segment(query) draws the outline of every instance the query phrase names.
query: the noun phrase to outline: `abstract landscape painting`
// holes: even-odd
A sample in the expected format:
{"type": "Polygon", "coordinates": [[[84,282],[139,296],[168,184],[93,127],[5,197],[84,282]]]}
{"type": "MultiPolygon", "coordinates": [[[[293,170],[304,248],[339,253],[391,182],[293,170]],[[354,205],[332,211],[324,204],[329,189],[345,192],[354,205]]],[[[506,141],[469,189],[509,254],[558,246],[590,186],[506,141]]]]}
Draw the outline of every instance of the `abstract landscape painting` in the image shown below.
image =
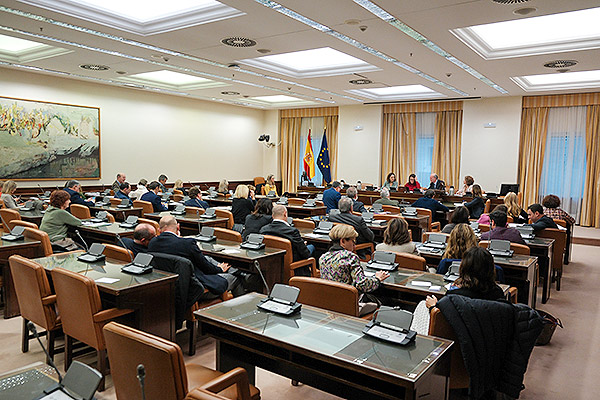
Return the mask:
{"type": "Polygon", "coordinates": [[[68,179],[72,178],[83,179],[100,179],[100,141],[99,108],[51,103],[0,97],[0,179],[68,179]]]}

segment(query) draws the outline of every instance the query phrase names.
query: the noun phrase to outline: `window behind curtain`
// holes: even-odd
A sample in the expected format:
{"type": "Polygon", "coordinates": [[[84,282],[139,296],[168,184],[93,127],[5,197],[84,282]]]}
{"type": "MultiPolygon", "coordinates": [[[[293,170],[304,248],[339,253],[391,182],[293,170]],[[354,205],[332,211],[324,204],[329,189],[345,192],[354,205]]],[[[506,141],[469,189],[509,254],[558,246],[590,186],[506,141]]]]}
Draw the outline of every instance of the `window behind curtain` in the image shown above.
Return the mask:
{"type": "Polygon", "coordinates": [[[553,194],[559,197],[561,201],[561,207],[575,218],[579,222],[584,186],[586,161],[586,107],[561,107],[550,109],[548,117],[548,129],[545,153],[539,190],[540,201],[545,195],[553,194]]]}
{"type": "Polygon", "coordinates": [[[321,172],[317,165],[318,158],[321,147],[324,130],[324,117],[303,117],[302,119],[301,128],[299,166],[299,182],[303,182],[301,177],[304,170],[304,157],[309,129],[311,129],[311,140],[315,163],[315,175],[311,181],[316,185],[319,186],[323,184],[323,177],[321,172]]]}
{"type": "MultiPolygon", "coordinates": [[[[431,173],[434,142],[434,132],[436,113],[416,113],[416,169],[415,173],[420,184],[425,187],[429,187],[429,177],[431,173]]],[[[407,181],[408,177],[403,177],[399,180],[405,179],[407,181]]]]}

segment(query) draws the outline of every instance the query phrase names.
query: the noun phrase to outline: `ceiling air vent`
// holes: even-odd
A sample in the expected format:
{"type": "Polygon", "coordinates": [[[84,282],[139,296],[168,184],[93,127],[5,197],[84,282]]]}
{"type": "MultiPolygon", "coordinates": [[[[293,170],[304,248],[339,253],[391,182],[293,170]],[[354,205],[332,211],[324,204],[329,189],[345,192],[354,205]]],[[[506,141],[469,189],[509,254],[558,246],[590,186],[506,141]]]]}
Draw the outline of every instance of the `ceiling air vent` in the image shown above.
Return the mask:
{"type": "Polygon", "coordinates": [[[233,47],[251,47],[256,45],[256,41],[253,40],[248,38],[238,37],[229,37],[231,38],[226,38],[220,41],[224,44],[233,47]]]}
{"type": "Polygon", "coordinates": [[[368,79],[356,79],[354,80],[350,80],[349,83],[356,85],[365,85],[373,83],[374,82],[368,79]]]}
{"type": "Polygon", "coordinates": [[[507,4],[505,5],[516,4],[524,3],[530,0],[491,0],[494,2],[500,4],[507,4]]]}
{"type": "Polygon", "coordinates": [[[234,96],[240,95],[240,93],[235,91],[222,91],[221,94],[225,95],[229,95],[234,96]]]}
{"type": "Polygon", "coordinates": [[[99,71],[104,71],[109,70],[109,67],[104,65],[88,64],[82,64],[84,65],[80,65],[80,68],[88,70],[99,71]]]}
{"type": "Polygon", "coordinates": [[[574,66],[579,62],[575,60],[556,60],[544,64],[544,67],[549,68],[558,69],[562,69],[574,66]]]}

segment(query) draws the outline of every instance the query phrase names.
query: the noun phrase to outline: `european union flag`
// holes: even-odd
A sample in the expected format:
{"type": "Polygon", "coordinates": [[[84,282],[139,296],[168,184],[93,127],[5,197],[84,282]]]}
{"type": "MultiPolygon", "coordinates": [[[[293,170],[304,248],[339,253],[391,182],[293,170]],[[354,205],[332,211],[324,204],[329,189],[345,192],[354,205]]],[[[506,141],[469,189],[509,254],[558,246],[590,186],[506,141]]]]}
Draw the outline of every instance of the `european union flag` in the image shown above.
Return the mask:
{"type": "Polygon", "coordinates": [[[331,181],[330,162],[329,153],[326,136],[326,130],[324,130],[323,138],[321,148],[318,159],[318,167],[322,173],[324,179],[326,183],[330,183],[331,181]]]}

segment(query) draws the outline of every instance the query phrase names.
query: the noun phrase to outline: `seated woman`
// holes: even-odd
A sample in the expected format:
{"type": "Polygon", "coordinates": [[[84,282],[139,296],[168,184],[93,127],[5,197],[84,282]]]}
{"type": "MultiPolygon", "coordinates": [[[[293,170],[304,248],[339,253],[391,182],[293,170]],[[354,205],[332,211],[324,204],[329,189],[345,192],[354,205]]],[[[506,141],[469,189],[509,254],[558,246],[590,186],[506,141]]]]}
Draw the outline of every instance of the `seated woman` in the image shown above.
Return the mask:
{"type": "Polygon", "coordinates": [[[70,196],[65,190],[55,190],[50,197],[50,205],[43,216],[40,229],[48,234],[50,240],[53,246],[57,246],[68,251],[79,249],[78,245],[71,239],[67,237],[67,231],[69,226],[82,226],[82,221],[65,210],[70,206],[70,196]]]}
{"type": "Polygon", "coordinates": [[[548,195],[543,198],[542,203],[544,210],[544,214],[550,218],[563,220],[572,226],[576,220],[565,211],[560,208],[560,198],[555,195],[548,195]]]}
{"type": "Polygon", "coordinates": [[[485,208],[485,199],[484,201],[482,190],[480,186],[475,183],[472,187],[473,200],[463,205],[467,207],[470,213],[470,218],[478,219],[483,213],[485,208]]]}
{"type": "MultiPolygon", "coordinates": [[[[477,223],[482,224],[490,225],[491,221],[489,215],[490,214],[482,214],[478,220],[477,223]]],[[[506,213],[508,209],[506,205],[500,204],[495,207],[492,211],[492,212],[496,211],[500,211],[506,213]]]]}
{"type": "Polygon", "coordinates": [[[16,191],[17,186],[16,182],[12,180],[7,180],[2,186],[1,195],[0,197],[4,204],[4,207],[11,209],[15,209],[19,208],[19,204],[12,194],[16,191]]]}
{"type": "Polygon", "coordinates": [[[397,190],[398,188],[398,182],[397,182],[395,174],[391,171],[387,176],[386,180],[383,186],[385,188],[386,188],[391,191],[392,190],[397,190]]]}
{"type": "MultiPolygon", "coordinates": [[[[364,293],[372,292],[379,288],[381,282],[389,277],[389,273],[382,271],[377,271],[373,277],[367,277],[360,263],[358,255],[354,253],[356,241],[357,233],[351,226],[343,224],[333,226],[329,234],[333,244],[329,251],[322,255],[319,260],[321,278],[344,283],[352,285],[357,288],[359,292],[364,293]]],[[[361,316],[372,312],[377,306],[372,303],[365,303],[371,306],[364,305],[359,299],[359,312],[361,316]]]]}
{"type": "Polygon", "coordinates": [[[241,184],[236,187],[232,202],[232,208],[231,212],[233,213],[234,223],[242,226],[245,222],[247,216],[254,211],[255,206],[253,197],[249,199],[250,191],[247,185],[241,184]]]}
{"type": "Polygon", "coordinates": [[[184,203],[185,206],[192,207],[196,207],[205,209],[209,208],[209,204],[205,201],[202,200],[202,194],[200,190],[197,186],[195,186],[189,189],[189,195],[190,199],[189,199],[185,202],[184,203]]]}
{"type": "Polygon", "coordinates": [[[229,192],[229,183],[226,179],[222,179],[219,183],[217,191],[219,193],[225,194],[229,192]]]}
{"type": "Polygon", "coordinates": [[[473,230],[468,224],[462,223],[456,225],[452,231],[449,238],[446,249],[440,262],[437,269],[437,274],[445,274],[453,261],[461,260],[468,249],[478,246],[478,240],[473,230]]]}
{"type": "Polygon", "coordinates": [[[408,180],[408,181],[405,185],[405,189],[412,192],[416,191],[420,191],[421,187],[419,183],[416,179],[416,175],[414,173],[409,175],[408,180]]]}
{"type": "Polygon", "coordinates": [[[269,192],[273,191],[275,196],[277,196],[277,189],[275,183],[274,175],[273,174],[269,174],[266,179],[266,181],[264,185],[264,194],[268,196],[269,192]]]}
{"type": "Polygon", "coordinates": [[[259,233],[261,228],[266,225],[272,222],[272,214],[273,204],[271,200],[266,198],[260,198],[257,202],[253,212],[245,217],[245,227],[242,235],[244,240],[251,233],[259,233]]]}
{"type": "Polygon", "coordinates": [[[375,250],[384,251],[400,252],[414,254],[417,253],[415,244],[411,240],[408,229],[408,224],[404,218],[394,218],[388,222],[387,227],[384,233],[383,243],[377,244],[375,250]]]}
{"type": "Polygon", "coordinates": [[[474,184],[474,179],[471,175],[466,175],[464,179],[462,188],[456,192],[456,195],[464,195],[470,193],[472,193],[472,189],[474,184]]]}
{"type": "Polygon", "coordinates": [[[442,228],[442,233],[446,233],[450,234],[455,226],[462,223],[469,224],[469,210],[464,206],[457,206],[452,215],[450,224],[445,225],[443,229],[442,228]]]}
{"type": "Polygon", "coordinates": [[[181,179],[177,179],[174,184],[173,190],[178,190],[182,192],[184,194],[182,195],[187,195],[187,191],[184,187],[183,181],[181,179]]]}
{"type": "Polygon", "coordinates": [[[527,223],[529,218],[526,211],[522,209],[518,202],[518,197],[514,192],[510,192],[505,195],[504,200],[504,204],[507,208],[506,212],[508,216],[512,217],[514,223],[527,223]]]}

